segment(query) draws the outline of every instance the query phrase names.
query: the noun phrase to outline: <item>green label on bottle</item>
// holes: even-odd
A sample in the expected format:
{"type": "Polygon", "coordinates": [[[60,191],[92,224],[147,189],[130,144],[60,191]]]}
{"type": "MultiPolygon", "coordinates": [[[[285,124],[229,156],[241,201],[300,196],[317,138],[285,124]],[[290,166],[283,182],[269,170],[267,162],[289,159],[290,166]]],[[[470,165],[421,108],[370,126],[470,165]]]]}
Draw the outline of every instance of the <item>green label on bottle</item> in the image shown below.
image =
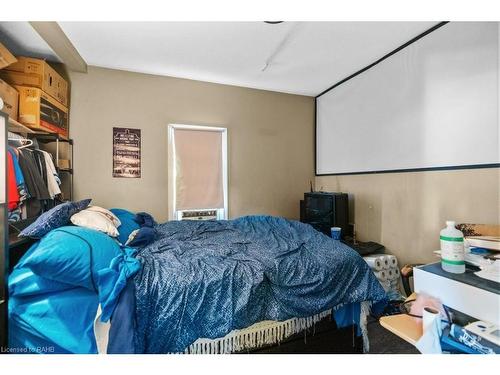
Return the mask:
{"type": "Polygon", "coordinates": [[[445,259],[441,258],[443,259],[441,259],[442,263],[453,265],[463,265],[466,263],[463,261],[456,261],[445,259]]]}
{"type": "Polygon", "coordinates": [[[463,237],[452,237],[440,236],[440,240],[447,241],[458,242],[462,242],[464,241],[463,237]]]}

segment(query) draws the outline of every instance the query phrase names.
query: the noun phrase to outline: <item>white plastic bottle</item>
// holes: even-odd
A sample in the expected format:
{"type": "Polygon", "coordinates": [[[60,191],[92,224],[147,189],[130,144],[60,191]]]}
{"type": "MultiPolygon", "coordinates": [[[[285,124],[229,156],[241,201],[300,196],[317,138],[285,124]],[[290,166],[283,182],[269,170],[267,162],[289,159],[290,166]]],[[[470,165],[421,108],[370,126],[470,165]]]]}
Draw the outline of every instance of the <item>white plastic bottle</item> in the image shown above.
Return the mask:
{"type": "Polygon", "coordinates": [[[465,264],[464,259],[465,255],[464,250],[464,237],[462,232],[455,228],[455,221],[446,221],[447,227],[440,232],[441,256],[441,265],[444,271],[455,273],[465,273],[465,264]]]}

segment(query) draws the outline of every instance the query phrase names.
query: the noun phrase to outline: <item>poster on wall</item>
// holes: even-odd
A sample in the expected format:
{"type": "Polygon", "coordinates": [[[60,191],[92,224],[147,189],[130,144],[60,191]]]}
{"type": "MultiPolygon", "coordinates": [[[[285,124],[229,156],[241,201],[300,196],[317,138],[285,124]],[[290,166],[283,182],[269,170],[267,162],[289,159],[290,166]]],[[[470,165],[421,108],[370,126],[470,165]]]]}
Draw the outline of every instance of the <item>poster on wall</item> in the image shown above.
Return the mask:
{"type": "Polygon", "coordinates": [[[141,178],[141,129],[123,128],[113,127],[113,177],[134,178],[141,178]]]}

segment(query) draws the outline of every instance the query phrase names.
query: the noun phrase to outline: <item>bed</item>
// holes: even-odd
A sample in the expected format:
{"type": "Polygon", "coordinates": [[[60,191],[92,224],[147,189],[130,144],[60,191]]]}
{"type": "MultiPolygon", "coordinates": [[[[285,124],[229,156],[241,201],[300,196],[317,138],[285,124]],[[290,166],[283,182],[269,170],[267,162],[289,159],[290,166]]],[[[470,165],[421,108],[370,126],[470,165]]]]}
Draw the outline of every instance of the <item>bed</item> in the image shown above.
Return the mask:
{"type": "Polygon", "coordinates": [[[367,336],[363,329],[370,307],[383,305],[386,297],[384,290],[362,258],[349,247],[318,232],[307,224],[272,216],[249,216],[227,221],[173,221],[154,225],[154,241],[134,248],[116,245],[116,241],[102,233],[82,228],[68,226],[53,230],[34,245],[16,265],[9,279],[9,347],[20,352],[93,353],[179,353],[326,352],[355,352],[367,348],[367,336]],[[56,262],[53,258],[66,257],[70,249],[80,249],[77,257],[56,262]],[[69,245],[70,238],[78,243],[69,245]]]}

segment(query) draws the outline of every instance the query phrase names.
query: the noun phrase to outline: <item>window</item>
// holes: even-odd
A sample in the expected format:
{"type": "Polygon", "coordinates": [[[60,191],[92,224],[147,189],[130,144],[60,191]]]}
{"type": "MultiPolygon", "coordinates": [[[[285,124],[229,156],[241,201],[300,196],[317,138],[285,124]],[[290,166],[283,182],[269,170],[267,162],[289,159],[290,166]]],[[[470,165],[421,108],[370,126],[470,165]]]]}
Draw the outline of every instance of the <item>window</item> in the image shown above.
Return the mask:
{"type": "Polygon", "coordinates": [[[168,129],[169,145],[169,168],[168,172],[169,190],[169,219],[176,220],[201,216],[193,213],[202,211],[211,216],[216,216],[217,219],[227,219],[227,175],[227,128],[171,124],[168,129]]]}

